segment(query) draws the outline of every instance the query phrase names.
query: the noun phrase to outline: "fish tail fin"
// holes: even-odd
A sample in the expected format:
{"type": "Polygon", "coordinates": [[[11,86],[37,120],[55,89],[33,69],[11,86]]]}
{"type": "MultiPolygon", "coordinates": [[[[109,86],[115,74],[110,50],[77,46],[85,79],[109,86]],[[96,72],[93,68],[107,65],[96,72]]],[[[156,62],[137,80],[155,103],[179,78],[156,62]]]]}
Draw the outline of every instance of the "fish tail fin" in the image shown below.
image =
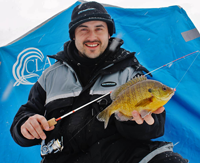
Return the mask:
{"type": "Polygon", "coordinates": [[[104,122],[104,129],[106,129],[109,121],[110,116],[109,107],[107,107],[107,108],[98,114],[97,117],[98,120],[104,122]]]}

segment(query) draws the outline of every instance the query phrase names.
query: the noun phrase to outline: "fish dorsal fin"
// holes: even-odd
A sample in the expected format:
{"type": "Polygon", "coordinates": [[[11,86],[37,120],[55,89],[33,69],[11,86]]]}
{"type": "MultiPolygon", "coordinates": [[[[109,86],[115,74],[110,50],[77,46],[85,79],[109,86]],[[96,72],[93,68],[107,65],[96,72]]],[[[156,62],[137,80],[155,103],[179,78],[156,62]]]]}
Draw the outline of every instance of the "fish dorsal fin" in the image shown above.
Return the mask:
{"type": "Polygon", "coordinates": [[[129,87],[137,83],[142,81],[147,80],[146,76],[142,75],[143,76],[138,76],[132,79],[126,83],[118,87],[112,92],[110,96],[112,100],[115,100],[118,95],[129,87]]]}

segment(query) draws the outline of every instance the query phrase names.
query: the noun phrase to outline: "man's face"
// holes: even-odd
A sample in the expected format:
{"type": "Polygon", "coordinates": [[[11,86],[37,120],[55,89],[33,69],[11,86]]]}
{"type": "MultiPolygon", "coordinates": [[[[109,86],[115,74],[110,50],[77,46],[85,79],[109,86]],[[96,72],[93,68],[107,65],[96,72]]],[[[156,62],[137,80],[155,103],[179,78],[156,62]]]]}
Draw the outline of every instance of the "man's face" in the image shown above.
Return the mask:
{"type": "Polygon", "coordinates": [[[76,48],[78,49],[79,53],[81,56],[85,56],[89,58],[95,58],[99,56],[104,52],[108,45],[108,43],[110,36],[108,30],[107,24],[105,22],[101,21],[88,21],[78,26],[75,30],[75,39],[74,37],[76,48]]]}

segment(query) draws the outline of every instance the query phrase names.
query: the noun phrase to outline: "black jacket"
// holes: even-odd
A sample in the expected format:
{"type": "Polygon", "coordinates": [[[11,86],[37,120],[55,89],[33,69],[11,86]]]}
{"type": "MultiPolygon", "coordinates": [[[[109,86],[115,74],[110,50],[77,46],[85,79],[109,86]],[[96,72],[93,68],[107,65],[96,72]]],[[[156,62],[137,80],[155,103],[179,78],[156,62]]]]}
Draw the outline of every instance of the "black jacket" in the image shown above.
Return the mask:
{"type": "MultiPolygon", "coordinates": [[[[124,43],[121,39],[119,44],[114,52],[110,51],[108,47],[104,53],[97,59],[92,61],[87,59],[80,61],[73,55],[78,55],[73,41],[67,42],[64,47],[64,51],[60,52],[56,55],[51,57],[57,59],[57,62],[45,71],[40,78],[31,89],[27,103],[21,106],[15,117],[10,130],[13,138],[15,142],[22,146],[33,146],[41,143],[41,140],[29,140],[23,137],[20,132],[20,126],[31,116],[35,114],[45,115],[46,119],[57,118],[68,112],[93,100],[100,96],[106,91],[122,84],[126,82],[136,75],[140,74],[144,71],[148,72],[138,61],[135,56],[135,53],[131,53],[120,47],[124,43]],[[103,87],[102,82],[107,81],[118,84],[114,87],[103,87]],[[71,89],[67,89],[69,84],[71,89]]],[[[112,102],[108,95],[102,99],[59,121],[54,130],[47,133],[46,145],[53,139],[63,139],[64,149],[60,152],[50,154],[45,157],[44,162],[85,162],[116,162],[116,160],[127,162],[131,158],[136,162],[146,155],[152,150],[160,146],[160,142],[152,142],[151,139],[164,135],[165,112],[158,115],[153,115],[155,122],[152,126],[145,123],[138,125],[133,121],[121,122],[117,120],[112,115],[107,128],[105,130],[102,123],[96,119],[96,115],[108,106],[112,102]]]]}

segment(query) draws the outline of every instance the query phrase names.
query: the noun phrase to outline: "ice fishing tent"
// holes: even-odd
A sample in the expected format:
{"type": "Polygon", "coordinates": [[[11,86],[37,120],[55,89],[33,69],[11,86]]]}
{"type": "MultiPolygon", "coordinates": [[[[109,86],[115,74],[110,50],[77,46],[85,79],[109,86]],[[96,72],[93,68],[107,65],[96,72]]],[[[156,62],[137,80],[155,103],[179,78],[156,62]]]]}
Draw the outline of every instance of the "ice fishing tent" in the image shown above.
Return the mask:
{"type": "MultiPolygon", "coordinates": [[[[167,113],[165,135],[158,140],[170,141],[175,144],[174,151],[179,153],[184,157],[189,159],[191,163],[195,163],[199,162],[200,156],[199,157],[200,149],[199,143],[200,141],[200,132],[199,128],[200,120],[200,108],[199,104],[200,78],[199,72],[200,68],[200,57],[197,57],[200,50],[200,37],[199,33],[184,10],[179,6],[173,6],[162,8],[140,9],[126,9],[118,7],[106,6],[106,8],[115,20],[117,35],[120,33],[125,44],[122,46],[130,51],[135,51],[137,57],[141,64],[148,68],[151,71],[167,63],[169,63],[161,69],[153,73],[153,79],[160,81],[171,87],[176,87],[179,82],[188,69],[187,73],[176,89],[177,90],[171,101],[165,106],[167,113]],[[177,62],[173,63],[172,61],[188,54],[192,54],[177,62]]],[[[31,87],[45,69],[55,62],[51,60],[46,55],[52,55],[63,49],[63,43],[69,40],[68,29],[68,25],[73,8],[81,2],[77,2],[69,8],[59,13],[31,31],[27,34],[16,40],[6,46],[0,48],[0,109],[1,121],[0,140],[1,144],[0,155],[0,162],[13,163],[21,163],[25,162],[34,163],[40,161],[40,146],[25,148],[18,146],[11,137],[9,130],[14,116],[21,105],[26,103],[29,91],[31,87]]]]}

